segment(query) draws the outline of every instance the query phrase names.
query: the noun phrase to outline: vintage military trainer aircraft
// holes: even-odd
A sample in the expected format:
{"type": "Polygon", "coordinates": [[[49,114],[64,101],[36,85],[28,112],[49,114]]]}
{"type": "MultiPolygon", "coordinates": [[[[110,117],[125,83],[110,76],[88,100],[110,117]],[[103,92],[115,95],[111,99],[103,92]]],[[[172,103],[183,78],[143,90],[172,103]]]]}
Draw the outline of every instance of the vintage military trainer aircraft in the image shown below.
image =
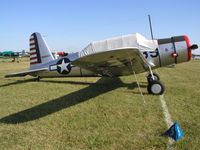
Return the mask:
{"type": "Polygon", "coordinates": [[[163,39],[153,40],[149,40],[137,33],[111,38],[105,40],[92,42],[85,48],[81,52],[74,53],[59,59],[54,59],[54,58],[45,41],[40,33],[33,33],[30,38],[30,70],[5,75],[5,77],[13,77],[29,75],[40,78],[47,77],[78,77],[101,76],[114,77],[118,76],[122,76],[140,73],[147,71],[149,72],[147,77],[148,83],[147,89],[150,94],[159,95],[164,93],[164,87],[160,80],[159,76],[151,71],[153,69],[170,65],[189,61],[192,57],[192,50],[199,47],[196,45],[191,45],[188,36],[179,36],[163,39]]]}

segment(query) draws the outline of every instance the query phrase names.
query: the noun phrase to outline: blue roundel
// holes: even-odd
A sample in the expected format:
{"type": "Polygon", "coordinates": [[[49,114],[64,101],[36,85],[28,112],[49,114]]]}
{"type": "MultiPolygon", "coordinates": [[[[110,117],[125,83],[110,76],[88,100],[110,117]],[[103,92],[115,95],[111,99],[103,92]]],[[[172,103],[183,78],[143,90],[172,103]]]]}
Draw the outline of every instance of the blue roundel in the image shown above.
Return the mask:
{"type": "Polygon", "coordinates": [[[66,74],[70,73],[72,67],[71,66],[70,60],[67,58],[64,58],[60,59],[57,63],[57,69],[58,73],[62,74],[66,74]]]}

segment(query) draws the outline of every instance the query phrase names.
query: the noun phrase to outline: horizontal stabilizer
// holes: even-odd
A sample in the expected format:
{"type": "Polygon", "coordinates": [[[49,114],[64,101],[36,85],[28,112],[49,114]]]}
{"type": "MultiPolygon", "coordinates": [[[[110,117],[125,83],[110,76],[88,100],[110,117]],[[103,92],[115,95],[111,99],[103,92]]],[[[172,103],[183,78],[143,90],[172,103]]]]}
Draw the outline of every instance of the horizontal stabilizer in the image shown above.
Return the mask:
{"type": "Polygon", "coordinates": [[[26,71],[18,72],[5,75],[5,78],[14,77],[19,77],[29,75],[34,75],[35,73],[45,71],[49,69],[47,68],[43,68],[39,69],[29,70],[26,71]]]}

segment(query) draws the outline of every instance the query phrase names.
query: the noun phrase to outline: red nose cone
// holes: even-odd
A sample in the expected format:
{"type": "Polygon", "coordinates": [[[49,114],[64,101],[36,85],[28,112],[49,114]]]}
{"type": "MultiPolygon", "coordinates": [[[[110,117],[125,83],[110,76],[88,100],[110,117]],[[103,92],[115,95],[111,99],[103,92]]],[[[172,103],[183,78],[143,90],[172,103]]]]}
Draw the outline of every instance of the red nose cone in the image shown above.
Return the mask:
{"type": "Polygon", "coordinates": [[[64,55],[64,52],[57,52],[58,55],[64,55]]]}
{"type": "Polygon", "coordinates": [[[188,61],[192,59],[192,50],[189,48],[191,47],[190,40],[188,36],[184,36],[184,38],[186,42],[188,53],[188,61]]]}

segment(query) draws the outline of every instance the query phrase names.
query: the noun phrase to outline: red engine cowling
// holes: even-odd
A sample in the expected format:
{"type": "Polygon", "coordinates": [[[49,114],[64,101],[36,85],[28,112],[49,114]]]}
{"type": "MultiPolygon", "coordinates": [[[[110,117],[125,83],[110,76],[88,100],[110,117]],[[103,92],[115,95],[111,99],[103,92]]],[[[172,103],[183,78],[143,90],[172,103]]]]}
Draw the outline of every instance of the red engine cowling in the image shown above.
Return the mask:
{"type": "Polygon", "coordinates": [[[173,37],[164,39],[158,39],[158,45],[159,45],[158,49],[160,57],[160,64],[161,66],[165,66],[176,63],[176,64],[179,63],[186,62],[192,59],[192,49],[195,49],[199,47],[196,45],[191,45],[190,42],[189,38],[186,36],[175,36],[177,37],[173,37]]]}

